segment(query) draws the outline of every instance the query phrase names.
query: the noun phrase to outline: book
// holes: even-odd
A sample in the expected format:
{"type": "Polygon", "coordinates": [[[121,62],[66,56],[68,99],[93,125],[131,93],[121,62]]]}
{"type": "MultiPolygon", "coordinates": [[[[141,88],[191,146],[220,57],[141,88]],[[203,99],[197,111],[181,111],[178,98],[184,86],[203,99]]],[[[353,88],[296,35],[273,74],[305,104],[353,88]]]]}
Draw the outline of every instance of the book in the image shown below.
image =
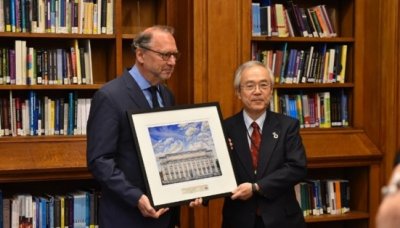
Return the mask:
{"type": "Polygon", "coordinates": [[[114,13],[113,15],[114,9],[114,0],[107,0],[107,8],[106,13],[107,11],[106,20],[106,34],[113,34],[114,28],[113,29],[114,21],[114,13]]]}
{"type": "Polygon", "coordinates": [[[287,24],[285,17],[285,6],[284,8],[283,4],[275,4],[275,10],[276,24],[278,33],[278,37],[288,37],[289,35],[287,24]]]}
{"type": "Polygon", "coordinates": [[[263,6],[259,8],[260,20],[260,35],[271,36],[271,32],[270,23],[271,25],[270,18],[270,6],[263,6]]]}
{"type": "Polygon", "coordinates": [[[261,23],[260,8],[260,4],[258,3],[252,3],[252,36],[260,36],[261,34],[261,23]]]}
{"type": "Polygon", "coordinates": [[[346,75],[346,71],[347,53],[347,45],[345,44],[343,45],[341,45],[341,49],[340,54],[341,54],[340,61],[341,69],[339,75],[339,80],[337,80],[341,83],[345,83],[346,79],[345,77],[346,75]]]}

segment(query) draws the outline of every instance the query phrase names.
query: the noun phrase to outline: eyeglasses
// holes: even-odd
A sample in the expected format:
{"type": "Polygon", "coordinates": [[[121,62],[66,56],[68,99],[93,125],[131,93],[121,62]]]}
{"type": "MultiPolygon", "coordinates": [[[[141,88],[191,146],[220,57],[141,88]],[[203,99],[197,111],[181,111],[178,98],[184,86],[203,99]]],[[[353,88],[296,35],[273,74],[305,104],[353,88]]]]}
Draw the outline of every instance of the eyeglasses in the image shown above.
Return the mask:
{"type": "Polygon", "coordinates": [[[265,90],[269,89],[272,85],[272,83],[267,81],[263,82],[261,82],[257,84],[258,83],[248,83],[241,85],[241,89],[242,88],[245,90],[250,92],[255,90],[257,86],[260,90],[266,91],[265,90]]]}
{"type": "Polygon", "coordinates": [[[156,51],[147,47],[141,46],[138,47],[155,53],[159,55],[164,61],[168,61],[171,57],[172,55],[177,61],[180,58],[181,54],[180,52],[162,52],[156,51]]]}
{"type": "Polygon", "coordinates": [[[399,191],[400,189],[400,180],[397,180],[396,182],[383,187],[382,188],[381,190],[382,196],[386,197],[387,196],[395,193],[399,191]]]}

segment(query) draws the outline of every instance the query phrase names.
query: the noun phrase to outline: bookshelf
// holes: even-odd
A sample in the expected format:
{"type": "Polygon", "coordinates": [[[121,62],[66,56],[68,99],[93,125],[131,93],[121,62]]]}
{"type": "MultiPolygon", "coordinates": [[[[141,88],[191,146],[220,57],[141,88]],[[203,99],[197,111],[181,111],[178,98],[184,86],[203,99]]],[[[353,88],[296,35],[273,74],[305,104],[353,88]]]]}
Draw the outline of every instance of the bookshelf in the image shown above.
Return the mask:
{"type": "MultiPolygon", "coordinates": [[[[15,40],[25,40],[28,47],[43,48],[69,48],[71,43],[76,40],[81,43],[90,40],[91,45],[93,68],[93,84],[43,85],[0,85],[0,96],[8,98],[10,90],[16,96],[27,97],[28,91],[33,91],[42,96],[60,96],[75,91],[84,97],[90,98],[96,90],[105,83],[123,72],[124,67],[129,67],[135,62],[130,46],[132,39],[137,32],[148,26],[166,23],[167,1],[160,0],[152,1],[141,1],[113,0],[113,34],[78,34],[69,33],[63,34],[46,32],[42,33],[20,32],[0,32],[1,47],[14,48],[15,40]]],[[[0,183],[28,181],[83,179],[91,179],[90,175],[86,169],[86,135],[61,136],[63,135],[43,136],[6,136],[0,137],[1,146],[0,153],[1,158],[0,183]]]]}
{"type": "MultiPolygon", "coordinates": [[[[348,49],[346,68],[346,79],[344,83],[316,83],[296,84],[278,83],[276,87],[277,93],[291,93],[291,91],[301,91],[301,93],[312,93],[324,91],[331,91],[342,90],[347,93],[348,101],[349,127],[331,127],[326,129],[316,128],[306,128],[301,131],[306,149],[309,170],[307,178],[318,179],[333,179],[337,178],[350,180],[350,212],[340,215],[305,216],[309,227],[374,227],[375,206],[379,203],[379,187],[373,187],[380,184],[380,175],[381,153],[366,134],[360,121],[361,115],[358,108],[359,102],[362,102],[361,89],[362,76],[359,71],[362,45],[363,40],[357,34],[361,20],[357,17],[355,12],[367,13],[362,10],[363,4],[359,1],[328,1],[292,1],[299,7],[310,8],[317,5],[324,4],[326,8],[335,12],[335,16],[332,21],[337,33],[337,37],[279,37],[253,36],[249,37],[252,48],[244,53],[254,53],[254,46],[261,50],[284,44],[301,49],[311,45],[316,47],[322,43],[329,45],[347,45],[348,49]]],[[[285,4],[285,1],[271,1],[275,3],[285,4]]]]}
{"type": "MultiPolygon", "coordinates": [[[[91,44],[93,72],[93,84],[80,85],[76,84],[60,85],[0,85],[0,98],[9,98],[10,91],[14,94],[26,98],[31,90],[42,96],[64,96],[71,92],[76,91],[86,98],[90,98],[103,84],[122,74],[124,69],[133,65],[134,61],[134,55],[131,48],[131,42],[137,33],[147,27],[157,24],[166,24],[175,27],[177,43],[181,53],[185,56],[180,62],[181,66],[176,68],[173,79],[166,83],[178,94],[177,103],[190,103],[191,95],[191,86],[182,87],[183,83],[187,85],[192,84],[190,76],[192,68],[187,66],[192,63],[190,53],[192,34],[188,28],[190,20],[184,21],[178,18],[189,18],[191,3],[183,0],[153,0],[147,1],[113,0],[113,32],[109,34],[76,34],[4,32],[0,32],[0,47],[14,48],[15,40],[25,40],[29,46],[36,47],[67,48],[75,40],[83,43],[90,39],[91,44]]],[[[57,194],[70,192],[80,189],[98,188],[97,184],[92,178],[86,167],[86,135],[56,135],[46,136],[0,136],[0,187],[5,197],[10,197],[16,193],[44,194],[42,193],[57,194]]],[[[182,210],[183,217],[181,221],[182,227],[189,227],[189,209],[182,210]]]]}
{"type": "MultiPolygon", "coordinates": [[[[382,172],[382,154],[384,150],[381,143],[382,135],[378,133],[384,131],[386,118],[380,124],[375,121],[381,115],[366,107],[380,108],[377,102],[378,98],[368,92],[382,80],[375,75],[380,75],[380,63],[373,58],[376,49],[370,47],[375,42],[386,42],[379,38],[379,26],[387,21],[390,16],[383,13],[385,20],[380,19],[379,2],[354,0],[350,1],[337,1],[327,0],[309,1],[295,0],[294,3],[302,7],[308,7],[323,4],[336,10],[338,36],[329,38],[303,37],[280,37],[252,36],[251,13],[252,3],[262,1],[231,1],[227,3],[209,1],[196,3],[195,20],[195,25],[208,29],[205,34],[201,34],[202,29],[195,30],[197,41],[203,43],[195,48],[196,57],[195,62],[203,71],[195,71],[195,81],[199,82],[195,90],[199,96],[195,96],[195,102],[200,102],[212,100],[219,101],[222,108],[223,116],[227,117],[240,110],[241,106],[235,97],[232,85],[232,77],[237,66],[252,58],[252,46],[256,45],[262,48],[279,48],[285,43],[292,47],[301,48],[327,43],[328,45],[347,44],[348,48],[345,83],[311,84],[276,84],[275,87],[279,92],[304,91],[312,92],[345,90],[349,98],[349,127],[331,128],[326,129],[316,128],[301,129],[301,132],[306,149],[309,170],[308,178],[341,178],[350,180],[351,196],[350,213],[339,215],[310,216],[306,218],[308,227],[375,227],[375,216],[380,200],[380,191],[382,172]],[[229,17],[218,12],[219,8],[229,12],[229,17]],[[225,91],[223,93],[214,93],[217,89],[225,91]],[[213,63],[224,63],[224,67],[213,63]]],[[[211,200],[208,208],[195,209],[196,227],[220,227],[223,199],[211,200]]],[[[387,13],[393,2],[385,4],[387,13]]],[[[287,2],[278,0],[271,3],[283,3],[287,2]]],[[[393,142],[394,137],[384,139],[393,142]]],[[[390,72],[392,68],[384,69],[390,72]]],[[[389,42],[388,46],[395,44],[389,42]]]]}

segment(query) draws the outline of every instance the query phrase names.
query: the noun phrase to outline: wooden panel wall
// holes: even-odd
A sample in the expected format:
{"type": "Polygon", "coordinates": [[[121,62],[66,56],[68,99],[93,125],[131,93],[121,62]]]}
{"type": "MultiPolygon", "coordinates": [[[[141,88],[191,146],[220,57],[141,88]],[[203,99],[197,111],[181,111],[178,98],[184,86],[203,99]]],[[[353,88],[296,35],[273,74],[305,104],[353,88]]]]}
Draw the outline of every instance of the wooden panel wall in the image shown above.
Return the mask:
{"type": "Polygon", "coordinates": [[[228,1],[196,0],[194,3],[194,13],[195,17],[194,24],[194,62],[195,66],[194,73],[194,103],[214,101],[219,102],[222,108],[223,116],[233,114],[236,101],[233,91],[233,75],[236,68],[241,62],[242,42],[242,36],[241,5],[241,1],[228,1]]]}
{"type": "Polygon", "coordinates": [[[398,0],[393,0],[385,1],[381,0],[379,5],[380,19],[380,24],[378,34],[380,35],[379,46],[371,49],[370,56],[364,58],[369,59],[369,64],[380,64],[380,71],[378,75],[371,75],[367,78],[370,80],[369,93],[366,97],[365,106],[365,111],[372,113],[378,112],[380,115],[376,117],[372,116],[365,121],[368,133],[379,132],[379,134],[374,134],[378,141],[377,145],[384,154],[383,175],[384,175],[383,182],[386,183],[392,171],[393,165],[393,161],[396,151],[400,150],[400,144],[399,140],[400,134],[400,113],[399,109],[400,99],[400,72],[399,68],[400,62],[400,39],[399,34],[400,28],[399,17],[400,5],[398,0]],[[368,109],[368,99],[372,99],[374,95],[374,106],[368,109]],[[378,128],[367,123],[379,124],[378,128]],[[380,107],[375,104],[381,103],[380,107]]]}

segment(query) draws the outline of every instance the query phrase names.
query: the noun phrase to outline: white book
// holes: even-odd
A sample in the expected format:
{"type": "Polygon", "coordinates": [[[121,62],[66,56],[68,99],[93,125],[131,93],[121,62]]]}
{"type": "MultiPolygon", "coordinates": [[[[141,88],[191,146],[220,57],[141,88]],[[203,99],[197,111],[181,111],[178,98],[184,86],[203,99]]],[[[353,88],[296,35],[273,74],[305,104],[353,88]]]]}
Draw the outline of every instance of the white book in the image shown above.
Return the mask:
{"type": "Polygon", "coordinates": [[[56,49],[57,65],[56,63],[57,72],[57,76],[55,82],[57,82],[58,85],[62,85],[63,83],[63,51],[63,50],[59,48],[57,49],[56,49]]]}
{"type": "Polygon", "coordinates": [[[79,34],[83,34],[84,32],[84,24],[85,16],[85,12],[84,8],[85,4],[83,0],[80,0],[78,3],[79,12],[78,15],[78,32],[79,34]]]}
{"type": "Polygon", "coordinates": [[[14,196],[11,201],[11,226],[12,228],[19,227],[19,220],[20,212],[20,208],[18,200],[19,199],[15,196],[14,196]]]}
{"type": "Polygon", "coordinates": [[[78,98],[78,104],[77,121],[77,135],[81,135],[82,133],[83,122],[83,118],[86,116],[85,111],[86,111],[85,104],[85,99],[81,98],[78,98]]]}
{"type": "Polygon", "coordinates": [[[107,12],[106,29],[106,34],[113,34],[113,30],[114,18],[113,14],[114,10],[114,0],[107,0],[107,12]]]}
{"type": "Polygon", "coordinates": [[[4,32],[5,30],[4,15],[4,3],[3,5],[4,1],[2,0],[0,2],[0,32],[4,32]]]}
{"type": "Polygon", "coordinates": [[[22,85],[26,85],[27,79],[27,50],[26,41],[21,41],[21,51],[22,57],[21,55],[22,60],[21,61],[22,73],[21,77],[22,75],[21,81],[22,79],[22,85]]]}
{"type": "Polygon", "coordinates": [[[272,21],[271,16],[271,6],[267,6],[267,19],[268,17],[267,24],[267,36],[272,36],[272,30],[271,19],[272,21]]]}
{"type": "Polygon", "coordinates": [[[23,66],[22,59],[22,41],[20,40],[15,40],[15,83],[12,79],[11,84],[22,85],[22,70],[23,66]]]}
{"type": "Polygon", "coordinates": [[[69,108],[68,103],[65,103],[64,106],[63,126],[64,132],[63,130],[63,135],[67,135],[68,131],[68,122],[69,108]]]}
{"type": "Polygon", "coordinates": [[[83,134],[86,135],[87,131],[86,132],[87,123],[90,111],[91,103],[91,98],[86,98],[85,101],[85,110],[86,108],[85,112],[86,116],[84,117],[84,121],[83,121],[84,123],[82,129],[83,134]]]}
{"type": "Polygon", "coordinates": [[[94,84],[93,79],[93,70],[92,57],[91,44],[90,40],[87,40],[86,43],[86,48],[88,56],[88,64],[85,64],[85,66],[88,65],[89,73],[86,73],[87,83],[88,84],[94,84]]]}
{"type": "Polygon", "coordinates": [[[101,10],[102,4],[102,0],[98,0],[97,3],[97,26],[96,31],[97,33],[95,34],[101,34],[101,21],[103,14],[102,16],[101,10]]]}

